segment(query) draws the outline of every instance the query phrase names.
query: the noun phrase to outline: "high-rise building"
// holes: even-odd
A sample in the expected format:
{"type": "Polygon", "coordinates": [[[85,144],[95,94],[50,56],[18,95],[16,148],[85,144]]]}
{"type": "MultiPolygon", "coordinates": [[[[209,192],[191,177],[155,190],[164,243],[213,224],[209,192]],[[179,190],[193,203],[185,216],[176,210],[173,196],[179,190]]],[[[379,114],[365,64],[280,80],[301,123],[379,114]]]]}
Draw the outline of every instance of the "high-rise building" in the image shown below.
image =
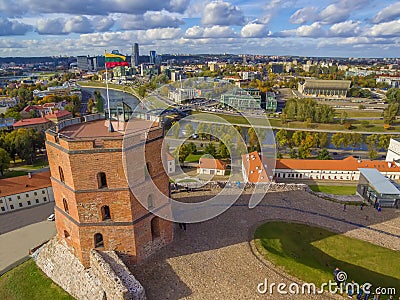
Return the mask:
{"type": "Polygon", "coordinates": [[[151,64],[155,64],[156,62],[156,51],[152,50],[153,51],[150,51],[149,63],[151,64]]]}
{"type": "Polygon", "coordinates": [[[139,47],[138,43],[134,43],[134,45],[132,51],[131,62],[131,66],[133,66],[135,67],[139,66],[139,47]]]}

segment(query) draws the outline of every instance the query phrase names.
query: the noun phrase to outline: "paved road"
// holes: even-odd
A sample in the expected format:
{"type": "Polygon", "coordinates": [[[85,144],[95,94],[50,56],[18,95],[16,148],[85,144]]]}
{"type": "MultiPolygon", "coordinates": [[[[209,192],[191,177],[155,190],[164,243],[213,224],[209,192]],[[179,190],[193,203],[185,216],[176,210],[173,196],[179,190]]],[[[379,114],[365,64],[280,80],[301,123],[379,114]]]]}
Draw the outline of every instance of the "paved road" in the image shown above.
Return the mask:
{"type": "Polygon", "coordinates": [[[54,202],[50,202],[45,204],[29,208],[16,211],[11,213],[1,214],[0,217],[0,236],[8,232],[45,220],[48,216],[54,212],[54,202]]]}
{"type": "Polygon", "coordinates": [[[28,255],[29,249],[33,248],[48,240],[56,234],[55,222],[50,221],[44,221],[37,223],[0,235],[0,271],[4,269],[15,262],[23,258],[28,255]]]}

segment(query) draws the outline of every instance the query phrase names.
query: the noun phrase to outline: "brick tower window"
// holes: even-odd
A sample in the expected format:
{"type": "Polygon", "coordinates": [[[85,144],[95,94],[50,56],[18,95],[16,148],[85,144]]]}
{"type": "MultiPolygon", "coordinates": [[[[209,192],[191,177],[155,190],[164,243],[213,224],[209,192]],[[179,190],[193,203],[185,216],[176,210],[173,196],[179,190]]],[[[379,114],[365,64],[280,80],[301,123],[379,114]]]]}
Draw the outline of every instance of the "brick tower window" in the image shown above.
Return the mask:
{"type": "Polygon", "coordinates": [[[64,198],[63,197],[63,201],[64,211],[67,213],[69,213],[68,203],[66,199],[64,198]]]}
{"type": "Polygon", "coordinates": [[[155,239],[160,237],[160,221],[159,217],[154,217],[151,221],[151,226],[152,240],[156,240],[155,239]]]}
{"type": "Polygon", "coordinates": [[[100,248],[104,247],[104,243],[102,234],[100,233],[96,233],[94,236],[94,247],[96,248],[100,248]]]}
{"type": "Polygon", "coordinates": [[[103,172],[101,172],[97,174],[98,187],[99,189],[101,188],[105,188],[107,187],[107,183],[106,174],[103,172]]]}
{"type": "Polygon", "coordinates": [[[151,178],[150,177],[150,163],[146,163],[145,168],[145,179],[151,178]]]}
{"type": "Polygon", "coordinates": [[[65,181],[63,170],[61,166],[59,166],[58,171],[59,169],[59,173],[60,181],[64,183],[65,181]]]}
{"type": "Polygon", "coordinates": [[[69,239],[70,237],[70,235],[68,231],[64,230],[64,237],[69,239]]]}
{"type": "Polygon", "coordinates": [[[109,206],[103,206],[101,209],[102,218],[103,222],[105,220],[110,220],[111,218],[110,210],[109,206]]]}

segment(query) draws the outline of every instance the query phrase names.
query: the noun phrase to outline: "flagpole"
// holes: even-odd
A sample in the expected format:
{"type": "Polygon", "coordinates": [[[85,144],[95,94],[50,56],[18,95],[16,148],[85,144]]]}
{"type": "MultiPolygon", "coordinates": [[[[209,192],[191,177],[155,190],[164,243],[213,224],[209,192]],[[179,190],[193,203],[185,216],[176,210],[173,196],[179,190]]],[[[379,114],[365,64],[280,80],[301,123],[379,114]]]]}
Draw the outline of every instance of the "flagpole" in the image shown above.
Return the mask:
{"type": "Polygon", "coordinates": [[[108,108],[109,122],[109,127],[108,131],[110,132],[114,132],[114,131],[111,120],[111,111],[110,104],[109,93],[108,78],[108,74],[106,54],[106,49],[105,51],[105,61],[106,79],[106,88],[107,104],[108,108]]]}

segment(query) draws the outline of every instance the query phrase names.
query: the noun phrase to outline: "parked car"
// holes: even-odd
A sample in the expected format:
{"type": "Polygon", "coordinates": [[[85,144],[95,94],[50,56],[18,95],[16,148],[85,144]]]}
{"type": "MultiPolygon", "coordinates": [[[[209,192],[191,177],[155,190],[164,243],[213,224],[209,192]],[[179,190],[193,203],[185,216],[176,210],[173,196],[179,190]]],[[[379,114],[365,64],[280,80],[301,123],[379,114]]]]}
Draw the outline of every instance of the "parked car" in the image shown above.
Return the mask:
{"type": "Polygon", "coordinates": [[[47,219],[49,221],[55,221],[55,214],[51,214],[47,219]]]}

